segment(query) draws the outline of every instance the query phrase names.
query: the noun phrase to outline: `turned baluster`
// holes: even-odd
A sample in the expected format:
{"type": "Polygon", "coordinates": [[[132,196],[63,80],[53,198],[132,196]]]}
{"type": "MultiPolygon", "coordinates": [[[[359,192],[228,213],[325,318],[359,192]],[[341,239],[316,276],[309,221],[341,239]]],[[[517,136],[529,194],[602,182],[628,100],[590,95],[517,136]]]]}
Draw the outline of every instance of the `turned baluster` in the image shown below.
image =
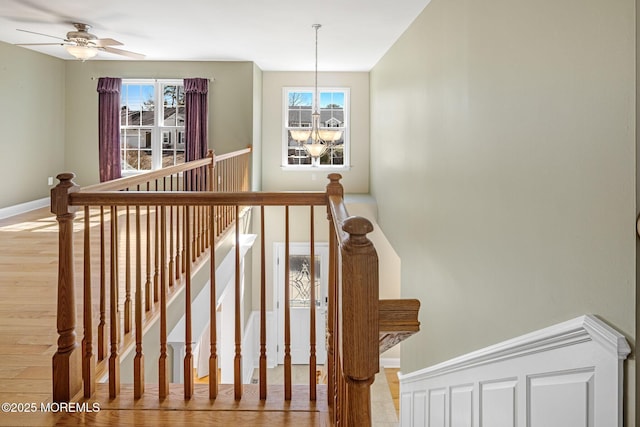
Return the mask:
{"type": "Polygon", "coordinates": [[[90,210],[89,206],[85,206],[84,211],[84,288],[83,302],[84,310],[83,316],[84,330],[83,348],[84,350],[83,363],[84,397],[89,398],[95,390],[95,356],[93,352],[92,310],[91,273],[90,229],[90,210]]]}
{"type": "Polygon", "coordinates": [[[141,263],[142,261],[141,246],[140,206],[135,206],[136,250],[136,276],[135,299],[135,327],[136,349],[136,354],[134,358],[134,399],[140,399],[144,392],[144,357],[142,345],[143,336],[142,331],[143,327],[142,322],[143,307],[142,302],[142,278],[141,263]]]}
{"type": "Polygon", "coordinates": [[[99,307],[98,342],[98,352],[97,357],[100,362],[106,357],[107,344],[106,323],[106,274],[105,233],[105,220],[104,207],[100,206],[100,278],[99,301],[99,307]]]}
{"type": "Polygon", "coordinates": [[[209,369],[209,395],[210,399],[215,399],[218,394],[218,372],[217,349],[217,310],[216,287],[216,268],[215,245],[215,230],[214,223],[213,206],[209,206],[209,238],[211,247],[210,250],[210,346],[209,369]]]}
{"type": "Polygon", "coordinates": [[[291,400],[292,394],[291,361],[291,350],[290,311],[290,251],[289,210],[289,206],[285,206],[285,251],[284,272],[285,276],[284,293],[284,395],[286,401],[291,400]]]}
{"type": "Polygon", "coordinates": [[[266,279],[265,256],[265,211],[264,206],[261,206],[260,212],[260,346],[259,369],[259,386],[260,400],[266,400],[267,396],[267,366],[266,343],[266,279]]]}
{"type": "Polygon", "coordinates": [[[120,357],[118,349],[119,345],[120,318],[118,300],[118,226],[118,214],[117,207],[111,206],[111,230],[110,253],[110,352],[108,369],[109,375],[109,396],[111,399],[116,398],[120,390],[120,357]]]}
{"type": "MultiPolygon", "coordinates": [[[[240,266],[240,230],[239,221],[236,221],[235,228],[235,302],[234,306],[235,312],[235,345],[234,368],[234,394],[235,400],[240,400],[242,396],[242,366],[241,345],[242,341],[241,320],[241,299],[240,266]]],[[[237,216],[239,207],[236,204],[235,211],[237,216]]]]}
{"type": "Polygon", "coordinates": [[[316,295],[315,290],[316,286],[315,265],[315,250],[314,215],[314,206],[311,204],[310,211],[310,294],[310,349],[309,370],[310,400],[315,401],[316,399],[316,383],[317,379],[316,374],[316,295]]]}
{"type": "MultiPolygon", "coordinates": [[[[190,244],[186,246],[186,259],[187,259],[185,275],[185,346],[184,369],[184,399],[191,399],[194,389],[193,375],[192,332],[192,314],[191,307],[192,303],[191,290],[191,271],[190,252],[192,248],[190,244]]],[[[186,206],[185,220],[186,240],[188,243],[191,238],[190,214],[190,207],[186,206]]]]}

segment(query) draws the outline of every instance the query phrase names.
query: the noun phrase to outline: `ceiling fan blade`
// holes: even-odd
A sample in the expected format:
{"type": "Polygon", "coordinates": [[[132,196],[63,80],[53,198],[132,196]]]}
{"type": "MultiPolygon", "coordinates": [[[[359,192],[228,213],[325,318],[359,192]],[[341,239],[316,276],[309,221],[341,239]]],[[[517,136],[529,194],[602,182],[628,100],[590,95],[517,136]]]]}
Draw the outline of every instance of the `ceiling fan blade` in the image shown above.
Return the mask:
{"type": "Polygon", "coordinates": [[[102,38],[100,39],[95,39],[90,41],[90,43],[95,45],[96,46],[100,47],[115,46],[120,46],[124,44],[120,42],[111,38],[102,38]]]}
{"type": "Polygon", "coordinates": [[[66,39],[59,37],[46,34],[37,32],[29,31],[30,30],[17,29],[17,31],[39,35],[57,39],[65,41],[67,41],[66,39]]]}
{"type": "Polygon", "coordinates": [[[67,43],[18,43],[20,44],[15,44],[15,46],[54,46],[52,45],[60,46],[64,46],[69,44],[67,43]]]}
{"type": "Polygon", "coordinates": [[[108,47],[101,47],[101,50],[111,53],[124,56],[129,57],[133,59],[144,59],[145,55],[124,50],[108,47]]]}

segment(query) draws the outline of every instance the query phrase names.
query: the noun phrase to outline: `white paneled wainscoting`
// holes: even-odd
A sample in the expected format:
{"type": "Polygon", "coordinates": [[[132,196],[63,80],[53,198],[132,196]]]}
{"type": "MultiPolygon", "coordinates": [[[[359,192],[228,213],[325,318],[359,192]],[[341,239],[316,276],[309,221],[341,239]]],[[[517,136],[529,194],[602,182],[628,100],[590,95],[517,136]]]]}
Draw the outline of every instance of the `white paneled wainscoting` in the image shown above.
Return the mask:
{"type": "Polygon", "coordinates": [[[623,362],[630,352],[630,347],[623,336],[595,316],[587,315],[528,334],[406,375],[400,374],[400,425],[422,427],[577,427],[622,426],[623,376],[623,362]]]}

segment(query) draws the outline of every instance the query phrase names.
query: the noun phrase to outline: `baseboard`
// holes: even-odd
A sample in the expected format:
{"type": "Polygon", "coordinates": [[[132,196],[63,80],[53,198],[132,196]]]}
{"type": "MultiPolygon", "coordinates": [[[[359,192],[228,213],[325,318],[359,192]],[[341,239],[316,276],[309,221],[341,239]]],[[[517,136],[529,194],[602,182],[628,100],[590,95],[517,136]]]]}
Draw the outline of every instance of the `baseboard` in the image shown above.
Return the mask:
{"type": "Polygon", "coordinates": [[[44,198],[28,202],[3,208],[0,209],[0,220],[31,211],[45,207],[50,205],[50,197],[44,198]]]}
{"type": "Polygon", "coordinates": [[[386,368],[400,368],[400,358],[380,358],[380,359],[379,363],[381,367],[386,368]]]}

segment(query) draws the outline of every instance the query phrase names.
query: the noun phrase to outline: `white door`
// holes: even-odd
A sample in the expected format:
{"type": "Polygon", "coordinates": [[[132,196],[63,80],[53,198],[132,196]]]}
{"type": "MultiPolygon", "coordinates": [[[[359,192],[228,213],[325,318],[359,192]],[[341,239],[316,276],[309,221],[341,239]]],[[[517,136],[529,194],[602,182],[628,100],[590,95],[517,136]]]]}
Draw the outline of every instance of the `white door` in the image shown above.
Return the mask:
{"type": "MultiPolygon", "coordinates": [[[[309,364],[310,352],[310,298],[311,294],[310,257],[310,243],[289,243],[289,293],[290,315],[290,347],[292,364],[309,364]]],[[[320,365],[325,363],[326,357],[326,316],[328,280],[328,245],[324,243],[316,243],[315,250],[315,259],[316,337],[316,362],[320,365]]],[[[276,263],[275,270],[276,274],[277,292],[276,304],[278,315],[278,343],[277,350],[279,364],[284,363],[284,324],[285,266],[284,258],[285,254],[285,243],[275,243],[276,263]]]]}

